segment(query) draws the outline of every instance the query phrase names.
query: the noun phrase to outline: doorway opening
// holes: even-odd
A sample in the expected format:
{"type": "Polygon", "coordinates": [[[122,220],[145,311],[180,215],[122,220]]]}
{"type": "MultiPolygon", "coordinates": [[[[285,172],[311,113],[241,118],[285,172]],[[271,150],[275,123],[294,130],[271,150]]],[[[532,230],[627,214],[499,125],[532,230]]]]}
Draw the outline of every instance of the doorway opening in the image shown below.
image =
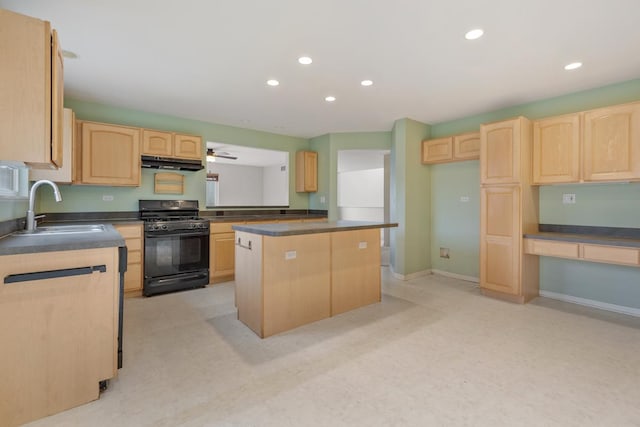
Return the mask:
{"type": "MultiPolygon", "coordinates": [[[[339,150],[337,166],[337,197],[338,219],[343,220],[372,221],[386,222],[390,221],[389,204],[390,174],[389,176],[390,150],[339,150]]],[[[389,265],[390,241],[389,228],[381,228],[381,243],[382,265],[389,265]]]]}

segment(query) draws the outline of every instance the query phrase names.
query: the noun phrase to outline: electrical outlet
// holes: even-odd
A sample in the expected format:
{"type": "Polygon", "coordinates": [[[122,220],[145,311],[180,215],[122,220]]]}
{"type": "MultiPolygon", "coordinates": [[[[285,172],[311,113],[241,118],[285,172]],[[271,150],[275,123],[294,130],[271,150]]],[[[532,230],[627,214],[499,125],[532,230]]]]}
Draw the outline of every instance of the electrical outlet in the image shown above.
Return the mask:
{"type": "Polygon", "coordinates": [[[443,258],[450,259],[449,248],[445,248],[441,247],[440,250],[440,257],[443,258]]]}
{"type": "Polygon", "coordinates": [[[576,202],[576,195],[571,193],[565,193],[564,195],[563,193],[562,203],[565,204],[575,204],[576,202]]]}
{"type": "Polygon", "coordinates": [[[326,201],[325,196],[320,196],[320,202],[321,204],[325,204],[326,201]]]}
{"type": "Polygon", "coordinates": [[[102,200],[106,202],[110,202],[114,200],[114,196],[112,195],[103,195],[102,198],[102,200]]]}
{"type": "Polygon", "coordinates": [[[469,202],[469,196],[460,196],[460,202],[469,202]]]}

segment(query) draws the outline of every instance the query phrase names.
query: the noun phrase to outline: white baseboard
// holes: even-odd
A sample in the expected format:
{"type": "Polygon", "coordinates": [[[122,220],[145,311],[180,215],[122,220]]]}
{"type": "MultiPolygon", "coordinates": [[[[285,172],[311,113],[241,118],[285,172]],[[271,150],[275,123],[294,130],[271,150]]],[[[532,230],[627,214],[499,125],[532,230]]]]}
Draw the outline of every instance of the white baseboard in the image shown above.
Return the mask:
{"type": "Polygon", "coordinates": [[[477,277],[463,275],[449,272],[436,269],[431,269],[432,273],[444,276],[462,280],[477,283],[479,283],[479,278],[477,277]]]}
{"type": "Polygon", "coordinates": [[[636,317],[640,317],[640,309],[607,303],[563,294],[550,291],[540,290],[539,293],[542,296],[553,299],[577,304],[600,309],[628,315],[636,317]]]}
{"type": "Polygon", "coordinates": [[[404,281],[409,280],[420,277],[426,276],[431,274],[431,270],[430,269],[406,275],[399,274],[394,271],[392,266],[389,266],[392,275],[396,278],[404,281]]]}

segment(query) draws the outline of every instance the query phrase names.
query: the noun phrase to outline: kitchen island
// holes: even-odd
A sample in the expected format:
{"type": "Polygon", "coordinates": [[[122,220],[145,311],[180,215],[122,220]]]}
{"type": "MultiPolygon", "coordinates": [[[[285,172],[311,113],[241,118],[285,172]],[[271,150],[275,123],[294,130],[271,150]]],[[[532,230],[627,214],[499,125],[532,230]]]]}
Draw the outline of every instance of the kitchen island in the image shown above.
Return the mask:
{"type": "Polygon", "coordinates": [[[291,223],[234,225],[236,266],[235,272],[238,319],[263,338],[309,323],[380,301],[380,228],[397,227],[395,223],[348,221],[334,221],[321,223],[291,223]]]}

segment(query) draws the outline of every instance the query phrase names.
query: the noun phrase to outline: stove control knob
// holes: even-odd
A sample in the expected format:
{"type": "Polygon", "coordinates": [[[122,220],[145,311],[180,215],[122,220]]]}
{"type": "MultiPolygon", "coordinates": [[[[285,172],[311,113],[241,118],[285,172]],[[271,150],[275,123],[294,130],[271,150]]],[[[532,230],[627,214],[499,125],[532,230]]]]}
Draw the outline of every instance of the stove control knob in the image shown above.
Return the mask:
{"type": "Polygon", "coordinates": [[[168,230],[168,226],[165,224],[161,226],[162,230],[168,230]]]}

